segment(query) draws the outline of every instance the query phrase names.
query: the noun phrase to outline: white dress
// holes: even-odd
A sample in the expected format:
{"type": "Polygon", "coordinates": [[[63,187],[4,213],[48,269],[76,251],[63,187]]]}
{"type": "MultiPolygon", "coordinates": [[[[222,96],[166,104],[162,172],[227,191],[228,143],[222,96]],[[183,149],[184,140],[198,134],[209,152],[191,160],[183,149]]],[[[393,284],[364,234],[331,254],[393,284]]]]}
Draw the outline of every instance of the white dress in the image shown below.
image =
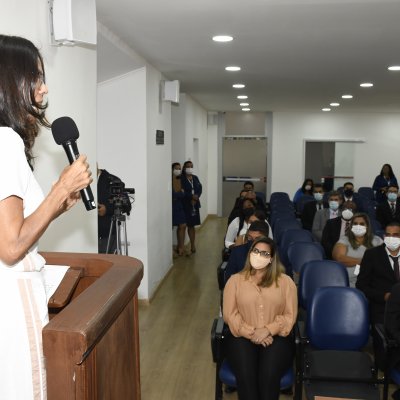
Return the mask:
{"type": "MultiPolygon", "coordinates": [[[[46,399],[46,381],[45,368],[42,345],[42,328],[48,321],[47,301],[41,271],[46,261],[37,253],[37,244],[35,244],[21,261],[10,267],[0,261],[0,314],[3,320],[0,332],[0,374],[1,378],[0,391],[0,400],[15,400],[46,399]]],[[[23,142],[19,135],[10,128],[0,127],[0,201],[13,195],[23,199],[24,217],[29,216],[39,205],[43,199],[43,194],[26,160],[23,142]]]]}

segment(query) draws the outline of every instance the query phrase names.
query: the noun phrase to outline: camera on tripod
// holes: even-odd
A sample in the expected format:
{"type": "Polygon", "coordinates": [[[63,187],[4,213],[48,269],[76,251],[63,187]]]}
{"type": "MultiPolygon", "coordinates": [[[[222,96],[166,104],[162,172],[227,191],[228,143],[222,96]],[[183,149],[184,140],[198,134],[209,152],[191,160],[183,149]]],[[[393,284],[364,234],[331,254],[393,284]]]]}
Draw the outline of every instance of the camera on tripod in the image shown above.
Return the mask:
{"type": "Polygon", "coordinates": [[[121,213],[125,213],[129,216],[132,207],[129,194],[135,194],[135,188],[126,188],[124,183],[119,179],[111,176],[109,183],[109,191],[110,195],[108,200],[110,204],[114,206],[115,210],[120,210],[121,213]]]}

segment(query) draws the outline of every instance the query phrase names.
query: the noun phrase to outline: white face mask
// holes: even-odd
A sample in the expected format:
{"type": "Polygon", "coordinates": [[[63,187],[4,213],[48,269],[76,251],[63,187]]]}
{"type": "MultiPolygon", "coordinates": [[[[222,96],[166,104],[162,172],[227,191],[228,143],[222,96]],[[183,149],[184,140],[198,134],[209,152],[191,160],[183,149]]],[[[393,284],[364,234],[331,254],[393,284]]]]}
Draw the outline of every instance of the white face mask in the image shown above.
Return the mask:
{"type": "Polygon", "coordinates": [[[391,202],[396,202],[398,195],[398,194],[393,192],[389,192],[387,195],[388,200],[391,202]]]}
{"type": "Polygon", "coordinates": [[[174,169],[173,172],[174,176],[175,176],[177,177],[181,175],[181,169],[174,169]]]}
{"type": "Polygon", "coordinates": [[[258,254],[251,253],[250,256],[250,263],[253,268],[258,270],[266,267],[270,264],[271,260],[271,258],[270,257],[266,258],[258,254]]]}
{"type": "Polygon", "coordinates": [[[334,211],[338,210],[339,206],[339,202],[337,201],[329,201],[329,208],[333,211],[334,211]]]}
{"type": "Polygon", "coordinates": [[[323,198],[323,194],[321,193],[316,192],[315,194],[314,192],[314,197],[316,201],[321,201],[323,198]]]}
{"type": "Polygon", "coordinates": [[[307,185],[303,188],[306,188],[304,189],[308,191],[311,190],[311,185],[307,185]]]}
{"type": "Polygon", "coordinates": [[[387,248],[391,251],[396,251],[400,246],[400,238],[387,236],[387,237],[384,238],[384,242],[387,248]]]}
{"type": "Polygon", "coordinates": [[[193,173],[193,168],[186,168],[186,174],[188,175],[192,175],[193,173]]]}
{"type": "Polygon", "coordinates": [[[346,209],[342,211],[342,218],[347,221],[351,219],[353,217],[353,213],[352,210],[348,209],[346,209]]]}
{"type": "Polygon", "coordinates": [[[360,225],[353,225],[351,229],[351,230],[356,237],[360,237],[365,235],[367,230],[366,226],[360,225]]]}

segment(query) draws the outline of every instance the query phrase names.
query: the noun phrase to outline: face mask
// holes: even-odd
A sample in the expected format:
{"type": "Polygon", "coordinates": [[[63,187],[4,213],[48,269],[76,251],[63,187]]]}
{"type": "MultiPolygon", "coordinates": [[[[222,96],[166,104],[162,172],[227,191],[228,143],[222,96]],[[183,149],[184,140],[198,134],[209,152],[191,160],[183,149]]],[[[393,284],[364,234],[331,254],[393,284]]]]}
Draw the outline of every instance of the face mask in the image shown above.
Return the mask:
{"type": "Polygon", "coordinates": [[[181,169],[174,169],[173,172],[174,176],[175,176],[177,177],[181,175],[181,169]]]}
{"type": "Polygon", "coordinates": [[[266,267],[270,264],[271,260],[270,256],[269,258],[262,257],[260,254],[256,254],[252,253],[250,255],[250,263],[253,268],[258,270],[266,267]]]}
{"type": "Polygon", "coordinates": [[[334,211],[336,211],[338,209],[339,205],[338,201],[329,201],[329,208],[334,211]]]}
{"type": "Polygon", "coordinates": [[[255,209],[252,207],[248,208],[243,209],[243,213],[245,217],[249,217],[254,214],[255,209]]]}
{"type": "Polygon", "coordinates": [[[186,174],[188,175],[192,175],[193,173],[193,168],[186,168],[186,174]]]}
{"type": "Polygon", "coordinates": [[[321,201],[323,198],[323,194],[321,193],[316,193],[318,192],[314,193],[314,199],[317,201],[321,201]]]}
{"type": "Polygon", "coordinates": [[[306,185],[305,188],[306,192],[307,191],[311,190],[311,185],[306,185]]]}
{"type": "Polygon", "coordinates": [[[397,193],[389,192],[387,196],[387,197],[390,202],[394,202],[396,201],[398,196],[397,193]]]}
{"type": "Polygon", "coordinates": [[[346,189],[345,191],[344,189],[344,194],[347,198],[351,198],[352,197],[354,192],[353,191],[352,189],[346,189]]]}
{"type": "Polygon", "coordinates": [[[360,225],[353,225],[351,229],[351,230],[356,237],[360,237],[365,235],[367,230],[366,226],[360,225]]]}
{"type": "Polygon", "coordinates": [[[346,209],[342,211],[342,218],[345,220],[349,220],[353,217],[353,213],[352,210],[348,209],[346,209]]]}
{"type": "Polygon", "coordinates": [[[391,251],[396,251],[400,246],[400,238],[396,237],[389,237],[389,236],[384,238],[384,242],[387,248],[391,251]]]}

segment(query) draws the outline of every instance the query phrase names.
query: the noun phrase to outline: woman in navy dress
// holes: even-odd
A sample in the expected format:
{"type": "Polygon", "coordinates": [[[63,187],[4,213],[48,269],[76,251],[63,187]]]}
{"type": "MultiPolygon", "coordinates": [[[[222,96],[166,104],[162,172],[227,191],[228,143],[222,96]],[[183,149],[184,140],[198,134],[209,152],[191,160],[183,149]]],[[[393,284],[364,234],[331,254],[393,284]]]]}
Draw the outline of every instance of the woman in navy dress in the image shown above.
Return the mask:
{"type": "Polygon", "coordinates": [[[181,180],[181,164],[176,162],[172,164],[172,216],[173,226],[177,226],[177,245],[176,252],[178,256],[182,256],[184,253],[184,243],[186,227],[186,217],[183,205],[183,200],[185,196],[185,193],[182,187],[181,180]]]}
{"type": "Polygon", "coordinates": [[[185,196],[183,201],[186,218],[186,222],[190,241],[191,245],[191,253],[196,253],[195,240],[195,226],[200,224],[200,216],[199,211],[200,207],[200,203],[199,199],[202,193],[202,186],[197,176],[193,174],[193,163],[190,161],[186,161],[184,164],[183,169],[181,181],[182,181],[182,186],[185,193],[185,196]]]}
{"type": "Polygon", "coordinates": [[[390,185],[398,185],[397,180],[393,172],[392,168],[390,164],[384,164],[379,175],[375,179],[373,185],[373,189],[375,192],[375,197],[377,202],[379,203],[383,202],[387,199],[386,194],[387,190],[390,185]]]}

